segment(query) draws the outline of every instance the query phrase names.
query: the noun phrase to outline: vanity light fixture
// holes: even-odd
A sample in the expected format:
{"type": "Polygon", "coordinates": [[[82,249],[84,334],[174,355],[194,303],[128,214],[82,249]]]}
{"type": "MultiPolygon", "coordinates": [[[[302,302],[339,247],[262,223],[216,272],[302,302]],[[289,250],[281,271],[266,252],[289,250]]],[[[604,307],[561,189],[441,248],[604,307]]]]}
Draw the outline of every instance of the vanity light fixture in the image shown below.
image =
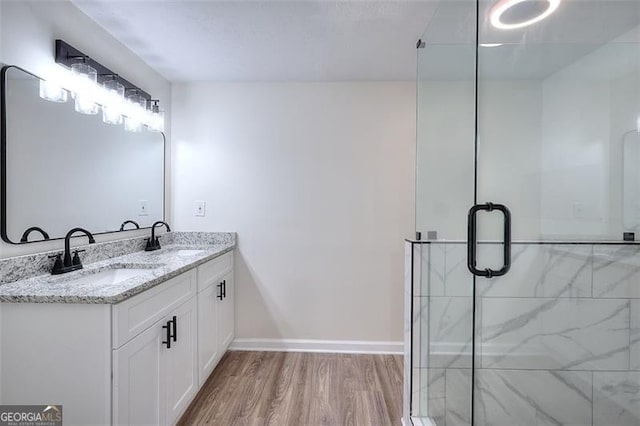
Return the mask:
{"type": "Polygon", "coordinates": [[[127,101],[124,113],[125,116],[124,123],[125,130],[133,132],[138,132],[142,130],[143,124],[147,115],[147,111],[146,104],[147,100],[141,95],[137,89],[132,89],[127,96],[127,101]]]}
{"type": "MultiPolygon", "coordinates": [[[[164,124],[163,112],[158,109],[156,100],[155,111],[149,103],[151,96],[146,92],[118,75],[98,62],[61,40],[55,40],[55,62],[64,67],[59,67],[59,75],[53,75],[51,86],[53,92],[56,85],[71,92],[75,100],[75,107],[77,111],[87,114],[97,114],[101,106],[103,111],[103,122],[111,124],[119,124],[124,121],[125,129],[129,131],[141,131],[145,125],[151,130],[163,132],[164,124]],[[128,96],[125,100],[124,96],[125,92],[128,96]]],[[[49,96],[46,90],[50,81],[41,82],[41,97],[52,100],[59,98],[55,96],[49,96]]]]}
{"type": "Polygon", "coordinates": [[[117,125],[122,124],[123,120],[123,115],[122,117],[123,109],[125,88],[118,80],[115,74],[107,77],[107,78],[102,85],[105,91],[104,95],[105,97],[102,109],[102,118],[104,123],[117,125]]]}
{"type": "Polygon", "coordinates": [[[99,108],[96,102],[97,88],[97,70],[86,63],[87,58],[83,56],[79,59],[82,61],[71,64],[71,69],[72,75],[75,81],[74,95],[75,99],[75,111],[85,114],[94,115],[98,113],[99,108]]]}
{"type": "Polygon", "coordinates": [[[39,96],[43,99],[53,102],[62,103],[67,102],[68,98],[68,92],[58,84],[52,81],[46,80],[40,80],[39,91],[39,96]]]}
{"type": "Polygon", "coordinates": [[[493,48],[503,46],[503,43],[482,43],[481,42],[480,47],[489,48],[493,48]]]}
{"type": "Polygon", "coordinates": [[[496,28],[506,30],[518,29],[532,25],[543,20],[556,11],[562,0],[499,0],[492,8],[490,12],[490,23],[496,28]],[[514,7],[523,3],[531,2],[534,1],[540,2],[542,1],[547,3],[547,7],[540,13],[538,15],[526,20],[518,22],[504,22],[503,18],[505,13],[514,7]]]}
{"type": "Polygon", "coordinates": [[[148,130],[156,132],[164,132],[164,111],[161,111],[159,107],[159,100],[152,100],[152,105],[149,111],[150,116],[149,119],[148,130]]]}

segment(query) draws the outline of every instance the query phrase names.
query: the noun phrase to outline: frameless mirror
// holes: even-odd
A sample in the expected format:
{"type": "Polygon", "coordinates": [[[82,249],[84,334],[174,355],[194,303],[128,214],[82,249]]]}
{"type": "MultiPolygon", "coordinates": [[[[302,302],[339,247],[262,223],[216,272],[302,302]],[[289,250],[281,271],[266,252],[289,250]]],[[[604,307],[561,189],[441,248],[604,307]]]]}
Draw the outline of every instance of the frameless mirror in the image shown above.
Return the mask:
{"type": "MultiPolygon", "coordinates": [[[[62,238],[70,228],[80,226],[96,234],[119,231],[126,220],[134,221],[142,228],[151,226],[153,222],[164,219],[164,134],[144,129],[140,132],[127,132],[122,125],[103,124],[102,114],[88,115],[75,112],[73,98],[64,103],[50,102],[39,97],[40,78],[14,65],[2,68],[2,136],[1,140],[2,196],[2,240],[11,243],[20,243],[25,231],[34,226],[43,229],[51,239],[62,238]]],[[[35,232],[30,235],[29,242],[43,240],[42,234],[35,232]]],[[[125,229],[135,228],[135,224],[127,224],[125,229]]]]}

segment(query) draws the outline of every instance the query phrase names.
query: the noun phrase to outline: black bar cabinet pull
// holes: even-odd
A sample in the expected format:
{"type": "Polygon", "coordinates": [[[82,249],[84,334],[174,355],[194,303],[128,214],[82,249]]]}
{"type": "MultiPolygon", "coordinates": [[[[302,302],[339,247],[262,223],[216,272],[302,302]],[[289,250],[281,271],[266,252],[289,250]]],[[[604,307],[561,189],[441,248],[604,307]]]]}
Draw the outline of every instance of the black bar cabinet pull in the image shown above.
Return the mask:
{"type": "Polygon", "coordinates": [[[468,238],[467,243],[468,247],[467,266],[471,273],[477,276],[489,278],[505,275],[509,271],[511,264],[511,215],[509,210],[505,205],[490,203],[474,205],[470,210],[468,216],[468,238]],[[476,216],[478,211],[484,211],[491,212],[495,210],[500,211],[504,217],[503,240],[503,267],[499,270],[494,270],[487,268],[483,270],[477,269],[476,251],[477,237],[476,216]]]}
{"type": "Polygon", "coordinates": [[[162,343],[166,345],[167,349],[171,348],[171,321],[167,321],[167,322],[162,328],[166,330],[166,340],[162,342],[162,343]]]}
{"type": "Polygon", "coordinates": [[[177,340],[177,317],[175,316],[174,315],[171,321],[170,321],[173,325],[173,341],[176,342],[177,340]]]}
{"type": "Polygon", "coordinates": [[[217,286],[219,290],[218,296],[217,296],[219,300],[222,300],[223,298],[223,284],[221,281],[217,286]]]}
{"type": "Polygon", "coordinates": [[[222,285],[222,292],[223,298],[226,298],[226,280],[223,280],[222,285]]]}

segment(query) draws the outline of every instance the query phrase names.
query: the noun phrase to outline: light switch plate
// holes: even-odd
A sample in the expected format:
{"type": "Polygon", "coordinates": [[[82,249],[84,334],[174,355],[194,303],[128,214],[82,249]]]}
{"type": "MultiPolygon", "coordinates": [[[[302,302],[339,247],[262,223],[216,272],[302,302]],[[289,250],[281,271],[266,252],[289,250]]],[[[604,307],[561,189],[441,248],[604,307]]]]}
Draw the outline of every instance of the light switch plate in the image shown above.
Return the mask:
{"type": "Polygon", "coordinates": [[[139,200],[138,203],[139,203],[138,214],[140,216],[147,216],[149,215],[149,211],[148,200],[139,200]]]}
{"type": "Polygon", "coordinates": [[[204,201],[195,201],[195,205],[194,214],[195,216],[204,217],[206,214],[206,202],[204,201]]]}

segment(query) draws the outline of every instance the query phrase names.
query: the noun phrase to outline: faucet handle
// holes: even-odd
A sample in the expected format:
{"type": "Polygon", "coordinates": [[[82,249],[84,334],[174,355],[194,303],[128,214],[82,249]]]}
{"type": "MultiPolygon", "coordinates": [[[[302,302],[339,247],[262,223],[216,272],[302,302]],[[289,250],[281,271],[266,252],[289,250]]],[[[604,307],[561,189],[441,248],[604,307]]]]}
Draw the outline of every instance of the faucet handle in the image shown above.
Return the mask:
{"type": "Polygon", "coordinates": [[[52,259],[55,258],[54,265],[53,263],[52,273],[55,273],[59,271],[63,268],[62,256],[62,252],[57,254],[48,256],[48,258],[52,259]]]}
{"type": "Polygon", "coordinates": [[[72,261],[72,265],[81,265],[81,261],[78,254],[82,252],[84,252],[87,250],[75,250],[73,251],[74,255],[72,261]]]}

